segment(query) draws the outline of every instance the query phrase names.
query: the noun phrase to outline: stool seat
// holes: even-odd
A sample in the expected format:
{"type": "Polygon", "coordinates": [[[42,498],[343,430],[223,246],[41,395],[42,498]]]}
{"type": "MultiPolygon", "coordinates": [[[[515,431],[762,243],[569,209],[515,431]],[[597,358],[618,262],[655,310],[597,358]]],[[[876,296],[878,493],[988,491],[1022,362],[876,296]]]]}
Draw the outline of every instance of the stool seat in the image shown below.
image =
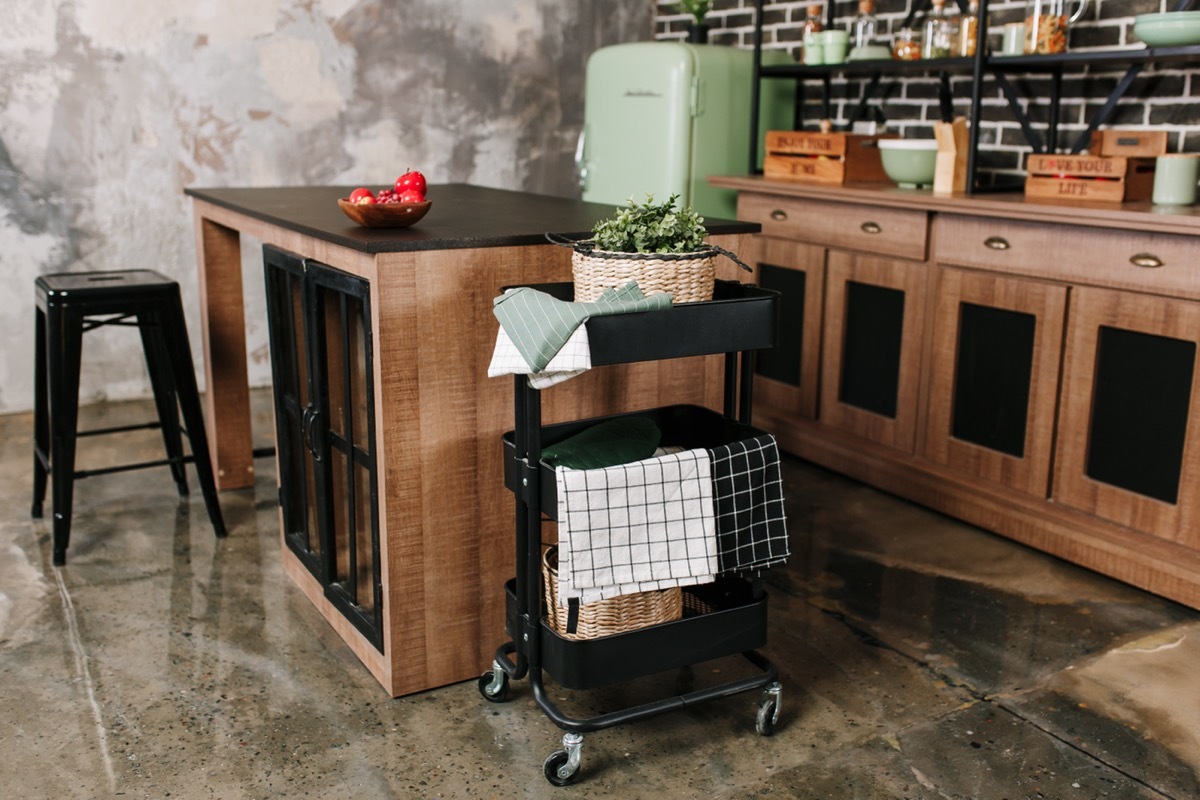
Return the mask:
{"type": "Polygon", "coordinates": [[[35,352],[35,416],[33,517],[41,518],[48,475],[52,480],[53,532],[53,558],[55,565],[64,565],[70,530],[75,479],[96,475],[155,466],[169,466],[181,496],[188,494],[184,464],[194,463],[210,519],[218,538],[226,535],[217,495],[178,283],[152,270],[43,274],[35,280],[36,302],[35,352]],[[82,432],[77,430],[82,334],[108,324],[139,328],[159,420],[154,423],[82,432]],[[167,456],[166,460],[116,465],[86,472],[74,469],[77,437],[154,427],[161,429],[167,456]],[[182,436],[189,438],[191,455],[183,453],[182,436]]]}

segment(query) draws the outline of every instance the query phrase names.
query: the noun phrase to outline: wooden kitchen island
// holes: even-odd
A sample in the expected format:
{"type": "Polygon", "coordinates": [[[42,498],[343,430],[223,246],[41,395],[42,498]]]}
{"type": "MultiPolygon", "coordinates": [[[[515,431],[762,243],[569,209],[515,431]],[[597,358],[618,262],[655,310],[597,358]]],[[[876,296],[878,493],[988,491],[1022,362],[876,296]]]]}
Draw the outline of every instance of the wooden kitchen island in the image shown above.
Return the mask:
{"type": "Polygon", "coordinates": [[[1173,600],[1200,609],[1200,210],[1144,203],[1069,205],[1027,200],[1020,192],[945,196],[887,185],[822,186],[745,177],[721,177],[711,183],[739,191],[738,217],[763,225],[747,254],[761,286],[782,292],[780,344],[759,359],[755,390],[755,424],[776,434],[782,448],[854,478],[1173,600]]]}
{"type": "MultiPolygon", "coordinates": [[[[503,487],[501,434],[513,427],[512,380],[486,377],[497,329],[491,301],[507,285],[570,280],[570,249],[547,244],[545,232],[585,239],[595,221],[613,212],[609,205],[457,184],[430,186],[431,212],[408,229],[366,229],[351,223],[335,204],[354,187],[192,189],[199,275],[209,437],[221,489],[251,486],[253,477],[239,236],[244,234],[282,251],[294,271],[279,271],[281,294],[267,302],[294,324],[272,332],[272,346],[283,340],[300,367],[273,351],[277,389],[291,379],[299,396],[277,399],[278,465],[281,488],[284,569],[389,693],[397,696],[475,677],[491,664],[495,642],[503,637],[504,583],[513,573],[513,498],[503,487]],[[361,327],[336,328],[336,302],[310,322],[323,330],[322,360],[311,357],[317,340],[300,322],[301,292],[336,286],[344,314],[362,313],[361,327]],[[321,490],[321,469],[305,445],[341,437],[350,440],[352,489],[340,484],[336,471],[327,490],[321,490]],[[355,435],[338,430],[336,397],[330,420],[320,418],[305,385],[318,372],[328,381],[326,394],[350,397],[346,420],[354,419],[355,435]],[[370,387],[368,398],[345,389],[352,384],[370,387]],[[298,504],[296,520],[288,520],[288,502],[298,504]],[[341,329],[346,349],[332,347],[341,329]],[[320,551],[325,545],[335,550],[326,562],[320,551]]],[[[671,403],[698,403],[720,409],[723,359],[714,357],[598,369],[548,391],[544,413],[548,422],[671,403]]],[[[738,253],[757,224],[711,221],[712,241],[738,253]]],[[[736,267],[727,262],[718,277],[735,277],[736,267]]]]}

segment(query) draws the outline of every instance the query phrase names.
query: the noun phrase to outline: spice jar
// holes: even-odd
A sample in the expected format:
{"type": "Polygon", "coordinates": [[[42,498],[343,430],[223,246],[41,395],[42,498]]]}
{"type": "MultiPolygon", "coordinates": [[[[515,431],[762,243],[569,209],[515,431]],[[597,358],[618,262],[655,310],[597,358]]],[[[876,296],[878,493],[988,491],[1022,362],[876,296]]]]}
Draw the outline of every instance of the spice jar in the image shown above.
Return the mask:
{"type": "Polygon", "coordinates": [[[824,26],[821,14],[823,8],[819,5],[808,5],[807,10],[807,15],[802,28],[803,55],[802,60],[804,64],[820,64],[823,60],[822,48],[817,42],[815,34],[824,31],[824,26]]]}
{"type": "Polygon", "coordinates": [[[1027,0],[1025,20],[1025,53],[1043,55],[1063,53],[1067,50],[1069,25],[1079,19],[1087,8],[1087,0],[1079,0],[1079,5],[1073,14],[1069,14],[1070,0],[1027,0]]]}
{"type": "Polygon", "coordinates": [[[919,30],[904,28],[897,32],[893,41],[892,56],[894,60],[910,61],[921,59],[921,36],[919,30]]]}
{"type": "Polygon", "coordinates": [[[945,8],[945,0],[932,0],[932,7],[926,18],[923,29],[922,57],[926,59],[947,58],[952,56],[956,39],[955,27],[945,8]]]}

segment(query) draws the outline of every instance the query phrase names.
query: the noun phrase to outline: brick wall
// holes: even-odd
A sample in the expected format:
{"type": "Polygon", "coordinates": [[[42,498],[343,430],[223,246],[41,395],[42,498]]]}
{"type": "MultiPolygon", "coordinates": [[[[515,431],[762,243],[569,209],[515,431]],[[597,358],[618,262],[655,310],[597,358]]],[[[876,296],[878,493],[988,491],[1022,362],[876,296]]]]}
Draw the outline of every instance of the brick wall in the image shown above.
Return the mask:
{"type": "MultiPolygon", "coordinates": [[[[1154,127],[1169,131],[1169,152],[1200,152],[1200,61],[1195,64],[1146,64],[1103,127],[1154,127]]],[[[987,78],[983,84],[983,105],[978,162],[982,182],[1009,183],[1024,176],[1020,166],[1031,149],[1011,108],[994,80],[987,78]]],[[[1071,27],[1069,44],[1072,52],[1142,47],[1133,34],[1133,17],[1138,14],[1172,10],[1177,0],[1091,0],[1082,18],[1071,27]]],[[[889,129],[908,137],[932,137],[931,124],[939,119],[939,80],[936,74],[916,73],[909,77],[884,78],[874,96],[889,129]]],[[[1065,70],[1061,85],[1058,134],[1059,151],[1069,147],[1126,72],[1127,64],[1065,70]]],[[[764,6],[763,49],[784,50],[797,59],[800,51],[800,30],[808,4],[833,2],[836,27],[847,28],[856,10],[857,0],[767,0],[764,6]]],[[[711,44],[753,48],[754,0],[714,0],[709,17],[711,44]]],[[[1051,79],[1045,74],[1010,74],[1009,79],[1034,129],[1044,136],[1051,79]]],[[[846,125],[859,99],[864,80],[857,77],[846,79],[836,75],[831,85],[831,117],[835,125],[846,125]]],[[[929,0],[876,0],[880,34],[888,43],[915,3],[927,8],[929,0]]],[[[656,39],[683,39],[691,17],[678,12],[674,1],[657,0],[656,39]]],[[[999,0],[990,4],[988,26],[989,40],[997,51],[1003,23],[1023,20],[1025,1],[999,0]]],[[[822,113],[820,82],[806,82],[802,116],[805,128],[814,128],[822,113]]],[[[965,73],[950,75],[956,114],[969,115],[971,76],[965,73]]]]}

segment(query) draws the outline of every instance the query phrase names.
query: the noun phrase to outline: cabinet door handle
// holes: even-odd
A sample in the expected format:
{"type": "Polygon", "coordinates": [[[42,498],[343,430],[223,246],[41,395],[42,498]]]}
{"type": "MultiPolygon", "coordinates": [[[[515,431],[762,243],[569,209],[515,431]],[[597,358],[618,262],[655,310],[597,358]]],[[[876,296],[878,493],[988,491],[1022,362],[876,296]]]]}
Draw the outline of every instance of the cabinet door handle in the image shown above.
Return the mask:
{"type": "Polygon", "coordinates": [[[319,416],[319,411],[311,404],[306,406],[302,414],[302,437],[304,445],[312,455],[315,461],[319,462],[323,459],[319,449],[315,444],[313,435],[315,422],[319,416]]]}
{"type": "Polygon", "coordinates": [[[871,234],[878,234],[882,232],[882,228],[878,223],[871,221],[861,223],[860,228],[864,233],[871,234]]]}
{"type": "Polygon", "coordinates": [[[1157,256],[1150,253],[1143,252],[1137,253],[1130,257],[1129,261],[1134,265],[1143,268],[1156,268],[1164,266],[1165,262],[1157,256]]]}
{"type": "Polygon", "coordinates": [[[1005,238],[998,236],[989,236],[984,241],[984,245],[990,249],[1003,251],[1010,249],[1010,244],[1005,238]]]}
{"type": "Polygon", "coordinates": [[[770,214],[771,219],[777,221],[787,221],[787,213],[780,209],[775,209],[770,214]]]}

